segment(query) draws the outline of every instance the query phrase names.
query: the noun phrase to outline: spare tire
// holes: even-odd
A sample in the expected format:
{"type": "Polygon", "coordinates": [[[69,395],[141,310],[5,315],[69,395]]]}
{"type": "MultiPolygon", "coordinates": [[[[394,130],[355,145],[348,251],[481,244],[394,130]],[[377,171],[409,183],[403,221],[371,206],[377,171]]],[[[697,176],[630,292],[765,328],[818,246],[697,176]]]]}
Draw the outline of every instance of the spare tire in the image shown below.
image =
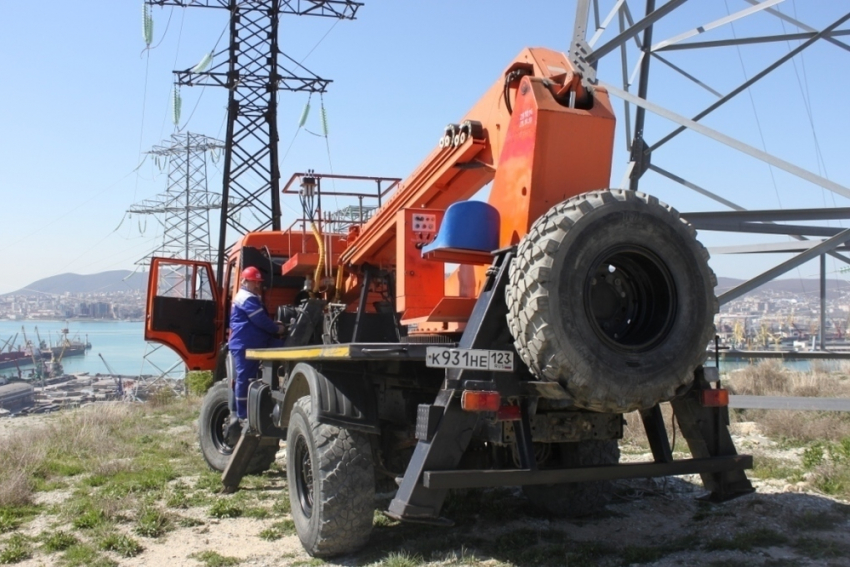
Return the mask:
{"type": "Polygon", "coordinates": [[[713,289],[717,281],[707,262],[709,254],[696,239],[696,231],[671,207],[644,193],[621,190],[588,192],[557,205],[536,221],[520,243],[509,271],[510,284],[507,290],[508,322],[518,354],[538,379],[561,382],[577,407],[595,411],[621,413],[650,408],[660,402],[670,400],[692,383],[695,368],[705,360],[706,348],[715,333],[713,318],[718,306],[713,289]]]}

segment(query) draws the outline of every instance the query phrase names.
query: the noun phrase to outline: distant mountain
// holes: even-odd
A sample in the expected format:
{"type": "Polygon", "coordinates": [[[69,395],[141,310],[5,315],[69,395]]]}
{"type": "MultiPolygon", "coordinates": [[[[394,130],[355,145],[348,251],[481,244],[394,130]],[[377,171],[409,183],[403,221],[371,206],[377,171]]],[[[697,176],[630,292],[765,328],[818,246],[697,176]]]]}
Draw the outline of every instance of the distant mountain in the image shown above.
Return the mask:
{"type": "MultiPolygon", "coordinates": [[[[126,270],[116,270],[96,274],[82,275],[69,273],[53,276],[36,281],[22,289],[7,295],[23,295],[77,293],[89,293],[138,290],[144,292],[147,286],[148,272],[133,272],[126,270]]],[[[819,294],[820,282],[818,278],[802,279],[782,279],[768,282],[755,291],[765,291],[782,292],[801,295],[806,294],[819,294]]],[[[850,281],[838,279],[826,279],[827,293],[830,298],[839,290],[850,291],[850,281]]],[[[745,281],[741,279],[719,277],[715,293],[719,295],[739,285],[745,281]]]]}
{"type": "MultiPolygon", "coordinates": [[[[820,288],[820,280],[816,278],[812,278],[806,279],[798,278],[796,279],[781,279],[772,281],[765,284],[758,288],[753,292],[764,291],[781,292],[800,295],[818,296],[820,288]]],[[[826,285],[827,297],[832,298],[838,295],[837,291],[850,291],[850,281],[839,279],[826,279],[826,285]]],[[[715,293],[719,295],[745,282],[747,280],[719,277],[715,293]]]]}
{"type": "Polygon", "coordinates": [[[126,270],[115,270],[95,274],[83,275],[69,273],[53,276],[39,280],[19,290],[6,295],[32,295],[51,294],[60,295],[67,292],[74,293],[102,293],[120,291],[145,291],[147,287],[148,272],[133,272],[126,270]]]}

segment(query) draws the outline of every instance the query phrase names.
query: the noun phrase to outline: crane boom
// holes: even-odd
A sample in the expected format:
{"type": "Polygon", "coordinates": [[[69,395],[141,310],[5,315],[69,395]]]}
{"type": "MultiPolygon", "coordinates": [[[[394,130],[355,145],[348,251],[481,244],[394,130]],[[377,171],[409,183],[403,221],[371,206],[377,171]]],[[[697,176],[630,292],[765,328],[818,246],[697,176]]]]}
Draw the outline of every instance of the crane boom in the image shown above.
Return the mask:
{"type": "Polygon", "coordinates": [[[489,183],[494,182],[489,200],[503,216],[500,245],[515,244],[534,220],[556,203],[574,194],[609,186],[615,118],[604,88],[590,93],[585,91],[573,66],[562,53],[543,48],[525,48],[503,74],[457,125],[472,124],[475,130],[462,143],[438,146],[399,186],[395,193],[363,228],[360,234],[342,255],[341,263],[349,264],[394,262],[395,215],[405,208],[429,208],[444,209],[454,202],[468,199],[489,183]],[[524,108],[521,98],[540,102],[533,108],[524,108]]]}

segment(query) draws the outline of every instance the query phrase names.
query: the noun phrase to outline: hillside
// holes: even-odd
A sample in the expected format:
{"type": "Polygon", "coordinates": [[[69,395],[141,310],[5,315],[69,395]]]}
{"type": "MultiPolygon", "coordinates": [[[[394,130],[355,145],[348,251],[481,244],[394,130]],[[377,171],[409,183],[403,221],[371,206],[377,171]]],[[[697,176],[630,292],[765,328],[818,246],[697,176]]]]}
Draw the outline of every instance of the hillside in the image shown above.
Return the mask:
{"type": "MultiPolygon", "coordinates": [[[[126,270],[115,270],[94,274],[82,275],[70,273],[53,276],[39,280],[17,291],[5,295],[24,295],[76,293],[88,293],[122,291],[145,291],[147,284],[148,272],[133,272],[126,270]]],[[[818,293],[820,282],[815,278],[805,279],[793,278],[772,281],[756,290],[803,294],[818,293]]],[[[839,279],[827,279],[828,296],[833,298],[838,290],[850,290],[850,281],[839,279]]],[[[715,293],[720,294],[746,281],[741,279],[719,277],[715,293]]]]}
{"type": "Polygon", "coordinates": [[[115,270],[100,273],[83,275],[70,273],[62,274],[38,280],[19,290],[6,295],[30,295],[74,293],[97,293],[121,291],[144,291],[147,286],[148,272],[132,272],[128,270],[115,270]]]}
{"type": "MultiPolygon", "coordinates": [[[[801,295],[808,294],[818,294],[820,287],[820,280],[816,278],[803,279],[803,278],[787,279],[780,279],[769,282],[758,288],[752,293],[766,291],[778,292],[801,295]]],[[[827,297],[832,299],[839,296],[838,291],[850,291],[850,281],[839,279],[827,279],[826,283],[827,297]]],[[[746,280],[731,278],[719,277],[715,293],[719,295],[743,283],[746,280]]]]}

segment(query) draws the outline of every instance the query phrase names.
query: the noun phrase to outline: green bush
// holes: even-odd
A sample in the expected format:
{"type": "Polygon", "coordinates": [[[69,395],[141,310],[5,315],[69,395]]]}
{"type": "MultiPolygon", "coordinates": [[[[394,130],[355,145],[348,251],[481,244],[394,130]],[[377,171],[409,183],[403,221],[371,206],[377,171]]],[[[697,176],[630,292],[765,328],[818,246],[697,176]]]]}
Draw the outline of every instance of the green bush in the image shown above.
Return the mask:
{"type": "Polygon", "coordinates": [[[121,556],[127,558],[136,556],[143,551],[143,547],[135,540],[127,535],[113,533],[106,536],[99,542],[99,546],[102,550],[115,552],[121,556]]]}
{"type": "Polygon", "coordinates": [[[203,396],[213,384],[213,373],[210,371],[191,371],[186,374],[185,381],[186,390],[191,394],[199,396],[203,396]]]}

